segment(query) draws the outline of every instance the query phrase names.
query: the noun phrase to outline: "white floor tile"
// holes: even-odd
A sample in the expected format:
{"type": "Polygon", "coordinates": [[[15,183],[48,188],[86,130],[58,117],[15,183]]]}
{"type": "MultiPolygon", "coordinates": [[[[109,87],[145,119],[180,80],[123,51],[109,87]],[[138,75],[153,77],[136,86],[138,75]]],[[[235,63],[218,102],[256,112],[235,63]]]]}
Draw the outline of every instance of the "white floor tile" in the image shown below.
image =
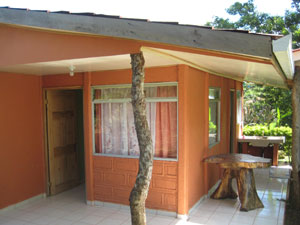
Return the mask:
{"type": "Polygon", "coordinates": [[[253,225],[276,225],[277,223],[277,219],[267,218],[261,218],[257,217],[255,220],[253,225]]]}

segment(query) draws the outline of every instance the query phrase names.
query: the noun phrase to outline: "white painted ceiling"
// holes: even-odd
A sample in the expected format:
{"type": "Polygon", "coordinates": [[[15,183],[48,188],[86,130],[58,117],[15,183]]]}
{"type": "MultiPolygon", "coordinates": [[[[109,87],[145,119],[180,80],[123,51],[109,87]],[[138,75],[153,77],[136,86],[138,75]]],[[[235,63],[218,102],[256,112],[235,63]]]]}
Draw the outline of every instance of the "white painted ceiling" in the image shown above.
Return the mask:
{"type": "MultiPolygon", "coordinates": [[[[285,84],[273,65],[254,62],[250,62],[242,60],[217,57],[170,50],[142,47],[145,59],[145,67],[167,66],[170,65],[185,64],[214,74],[231,78],[237,80],[243,80],[273,85],[280,87],[285,87],[285,84]]],[[[130,54],[122,55],[99,57],[74,59],[27,64],[2,67],[0,67],[0,71],[15,73],[39,75],[66,74],[70,72],[70,66],[73,66],[75,72],[99,71],[126,69],[131,68],[130,61],[130,54]]]]}

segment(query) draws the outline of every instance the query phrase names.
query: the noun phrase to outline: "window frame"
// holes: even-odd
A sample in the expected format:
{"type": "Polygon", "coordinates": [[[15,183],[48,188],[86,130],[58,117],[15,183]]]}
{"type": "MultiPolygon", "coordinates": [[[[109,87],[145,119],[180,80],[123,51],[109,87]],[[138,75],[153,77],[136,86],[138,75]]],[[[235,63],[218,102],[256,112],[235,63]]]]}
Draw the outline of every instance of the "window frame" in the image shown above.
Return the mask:
{"type": "MultiPolygon", "coordinates": [[[[221,137],[221,119],[221,88],[219,87],[209,87],[209,89],[218,90],[219,94],[218,98],[216,99],[209,99],[209,91],[208,93],[208,97],[209,103],[212,102],[216,102],[217,104],[218,110],[217,121],[218,119],[217,136],[217,141],[214,143],[210,144],[209,141],[209,118],[208,121],[208,144],[209,149],[210,149],[216,145],[220,143],[221,137]]],[[[209,108],[208,106],[208,110],[209,111],[209,108]]],[[[210,113],[208,112],[208,114],[210,113]]]]}
{"type": "MultiPolygon", "coordinates": [[[[135,156],[136,155],[120,155],[114,154],[96,153],[95,148],[95,133],[94,120],[95,122],[94,113],[95,104],[110,103],[131,103],[131,98],[115,99],[108,99],[102,100],[100,99],[94,100],[94,91],[99,89],[122,88],[131,88],[133,84],[117,84],[115,85],[100,85],[92,86],[91,89],[92,112],[92,125],[93,147],[93,156],[104,156],[108,157],[125,158],[139,158],[139,155],[135,156]]],[[[146,83],[145,82],[144,87],[153,87],[172,86],[176,86],[176,92],[177,96],[175,97],[153,97],[145,98],[146,103],[147,102],[176,102],[177,118],[177,133],[176,158],[166,158],[156,157],[152,158],[155,160],[168,161],[178,161],[178,117],[179,119],[178,110],[178,82],[162,82],[160,83],[146,83]]]]}

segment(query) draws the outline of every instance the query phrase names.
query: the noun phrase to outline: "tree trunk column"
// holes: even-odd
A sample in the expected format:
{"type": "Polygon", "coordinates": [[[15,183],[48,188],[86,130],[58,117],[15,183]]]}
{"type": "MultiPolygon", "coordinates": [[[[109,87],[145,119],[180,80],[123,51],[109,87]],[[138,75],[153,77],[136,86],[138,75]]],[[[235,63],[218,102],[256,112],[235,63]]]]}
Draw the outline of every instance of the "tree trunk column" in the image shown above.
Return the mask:
{"type": "Polygon", "coordinates": [[[292,201],[293,205],[299,209],[300,207],[300,193],[299,182],[299,160],[300,160],[299,156],[300,150],[299,151],[300,145],[300,67],[296,67],[294,76],[292,92],[292,99],[293,117],[292,132],[293,130],[292,137],[292,169],[293,167],[292,174],[292,188],[293,186],[292,193],[293,197],[292,201]]]}
{"type": "Polygon", "coordinates": [[[237,198],[237,194],[234,190],[232,186],[232,180],[235,176],[235,172],[237,172],[231,169],[227,168],[224,171],[224,173],[220,184],[216,190],[211,196],[211,198],[216,199],[222,199],[229,198],[233,199],[237,198]]]}
{"type": "Polygon", "coordinates": [[[136,54],[131,54],[132,76],[132,88],[131,92],[132,96],[132,103],[134,116],[135,128],[136,130],[140,153],[139,160],[139,168],[135,184],[131,192],[130,197],[131,220],[133,225],[146,225],[145,203],[148,193],[150,183],[152,175],[153,161],[153,148],[150,129],[149,129],[146,116],[146,107],[144,95],[144,76],[145,78],[144,69],[144,58],[142,53],[138,53],[136,54]]]}
{"type": "Polygon", "coordinates": [[[257,194],[253,172],[253,169],[241,168],[240,168],[236,175],[239,197],[241,204],[240,210],[243,211],[247,211],[252,210],[258,208],[264,208],[264,206],[259,198],[257,194]]]}

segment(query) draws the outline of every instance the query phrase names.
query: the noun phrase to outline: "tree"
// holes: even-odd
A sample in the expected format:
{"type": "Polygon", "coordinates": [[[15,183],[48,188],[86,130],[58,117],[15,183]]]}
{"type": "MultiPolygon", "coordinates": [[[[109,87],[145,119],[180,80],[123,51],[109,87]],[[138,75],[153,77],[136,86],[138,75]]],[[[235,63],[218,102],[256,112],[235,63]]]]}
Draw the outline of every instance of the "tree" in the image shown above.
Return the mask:
{"type": "Polygon", "coordinates": [[[293,122],[292,151],[292,180],[291,184],[292,188],[292,193],[293,197],[291,202],[294,208],[296,208],[300,211],[300,181],[299,183],[300,167],[299,160],[300,154],[300,101],[300,67],[296,67],[296,71],[294,77],[294,82],[292,94],[293,112],[294,112],[293,117],[293,122]]]}
{"type": "Polygon", "coordinates": [[[292,113],[291,94],[291,90],[276,88],[276,87],[257,85],[250,83],[244,82],[243,86],[245,91],[244,94],[244,125],[259,124],[273,124],[277,126],[292,126],[292,113]]]}
{"type": "MultiPolygon", "coordinates": [[[[264,13],[258,12],[252,0],[249,0],[245,3],[236,2],[226,10],[231,15],[239,15],[240,17],[236,22],[232,22],[228,19],[216,17],[213,22],[206,23],[206,25],[222,28],[245,29],[253,32],[260,33],[280,34],[285,35],[292,32],[293,38],[293,48],[300,48],[300,0],[292,0],[292,10],[287,10],[284,16],[274,16],[264,13]]],[[[296,66],[296,70],[293,83],[294,83],[292,90],[293,116],[292,159],[292,165],[293,169],[292,178],[292,190],[293,198],[290,198],[293,207],[300,209],[300,192],[299,175],[300,167],[299,169],[300,153],[300,129],[299,131],[300,123],[300,101],[299,97],[300,93],[300,68],[296,66]]],[[[272,104],[273,100],[269,101],[271,95],[271,100],[274,96],[275,102],[281,95],[291,96],[291,93],[276,93],[280,89],[276,88],[259,86],[253,84],[254,91],[247,87],[253,85],[245,83],[245,96],[251,96],[252,92],[259,92],[257,99],[263,96],[263,100],[272,104]]],[[[277,104],[277,120],[279,115],[281,114],[277,104]]],[[[292,106],[291,100],[285,102],[292,106]]],[[[252,100],[251,104],[258,107],[252,100]]],[[[284,101],[281,103],[284,107],[284,101]]],[[[288,115],[289,111],[284,113],[288,115]]],[[[262,105],[259,106],[263,109],[262,105]]],[[[255,114],[255,111],[251,112],[255,114]]]]}
{"type": "Polygon", "coordinates": [[[153,161],[153,147],[152,143],[151,134],[147,121],[146,114],[146,105],[144,95],[144,80],[145,76],[144,69],[144,65],[145,61],[142,53],[137,53],[135,54],[131,54],[132,76],[132,88],[131,92],[135,126],[136,131],[139,145],[140,152],[139,161],[139,168],[135,184],[131,192],[130,197],[131,220],[133,225],[146,225],[145,203],[148,193],[150,183],[152,175],[153,161]]]}
{"type": "Polygon", "coordinates": [[[206,23],[206,25],[211,26],[218,28],[237,29],[242,29],[249,30],[256,33],[260,33],[279,34],[286,35],[292,32],[293,38],[293,48],[300,48],[300,0],[292,0],[291,8],[295,10],[287,10],[284,16],[273,16],[266,13],[258,12],[254,4],[253,0],[248,0],[248,2],[243,3],[237,2],[232,5],[226,10],[228,14],[236,16],[237,15],[241,17],[235,22],[232,22],[228,19],[221,18],[219,17],[215,17],[214,21],[206,23]]]}

